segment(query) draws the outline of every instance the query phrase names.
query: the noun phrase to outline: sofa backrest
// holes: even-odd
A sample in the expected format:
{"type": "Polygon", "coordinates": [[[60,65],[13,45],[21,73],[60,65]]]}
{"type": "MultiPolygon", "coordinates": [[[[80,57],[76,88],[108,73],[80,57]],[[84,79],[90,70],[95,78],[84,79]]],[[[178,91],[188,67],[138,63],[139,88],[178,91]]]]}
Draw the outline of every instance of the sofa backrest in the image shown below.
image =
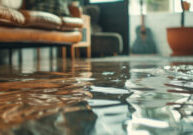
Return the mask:
{"type": "Polygon", "coordinates": [[[11,8],[17,9],[21,8],[23,1],[24,0],[0,0],[0,5],[11,8]]]}

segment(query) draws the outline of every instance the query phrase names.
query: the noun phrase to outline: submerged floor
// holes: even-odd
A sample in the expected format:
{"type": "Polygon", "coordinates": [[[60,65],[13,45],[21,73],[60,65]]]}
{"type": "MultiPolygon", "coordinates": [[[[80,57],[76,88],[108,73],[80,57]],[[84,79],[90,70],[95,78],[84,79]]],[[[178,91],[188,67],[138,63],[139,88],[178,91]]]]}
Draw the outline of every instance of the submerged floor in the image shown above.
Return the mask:
{"type": "Polygon", "coordinates": [[[40,61],[35,60],[32,62],[25,60],[21,64],[15,63],[11,65],[3,64],[0,67],[0,134],[3,135],[193,135],[193,129],[193,57],[185,58],[165,58],[137,56],[139,57],[117,57],[101,59],[85,60],[53,60],[43,59],[40,61]]]}

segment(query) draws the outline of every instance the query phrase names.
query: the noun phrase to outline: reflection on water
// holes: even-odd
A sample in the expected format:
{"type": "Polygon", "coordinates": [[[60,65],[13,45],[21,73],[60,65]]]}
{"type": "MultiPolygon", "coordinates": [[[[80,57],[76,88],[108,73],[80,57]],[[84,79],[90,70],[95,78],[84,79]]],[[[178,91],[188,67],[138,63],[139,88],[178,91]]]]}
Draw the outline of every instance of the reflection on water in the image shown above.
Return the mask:
{"type": "Polygon", "coordinates": [[[193,134],[193,90],[193,63],[185,63],[184,59],[178,62],[170,60],[162,59],[151,61],[135,58],[135,60],[113,61],[105,61],[73,60],[75,61],[54,59],[50,64],[46,64],[46,58],[43,62],[35,61],[36,64],[25,63],[21,66],[3,64],[0,67],[0,134],[5,135],[96,135],[185,135],[193,134]]]}

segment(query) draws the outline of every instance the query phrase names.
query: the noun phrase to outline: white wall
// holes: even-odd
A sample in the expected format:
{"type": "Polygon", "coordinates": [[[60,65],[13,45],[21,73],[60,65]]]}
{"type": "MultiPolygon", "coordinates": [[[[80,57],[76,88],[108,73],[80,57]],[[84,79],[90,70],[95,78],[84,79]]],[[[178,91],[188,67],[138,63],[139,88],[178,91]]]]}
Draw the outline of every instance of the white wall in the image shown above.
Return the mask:
{"type": "MultiPolygon", "coordinates": [[[[180,26],[180,18],[181,14],[179,13],[151,13],[146,16],[146,26],[150,28],[151,28],[152,31],[158,48],[161,55],[164,56],[169,56],[171,53],[171,49],[170,49],[167,41],[166,28],[171,27],[176,27],[180,26]]],[[[132,45],[135,40],[136,36],[135,30],[138,25],[140,25],[140,17],[135,15],[131,15],[130,18],[130,43],[131,47],[132,45]]],[[[193,12],[190,12],[186,13],[186,22],[185,26],[193,26],[193,12]]]]}

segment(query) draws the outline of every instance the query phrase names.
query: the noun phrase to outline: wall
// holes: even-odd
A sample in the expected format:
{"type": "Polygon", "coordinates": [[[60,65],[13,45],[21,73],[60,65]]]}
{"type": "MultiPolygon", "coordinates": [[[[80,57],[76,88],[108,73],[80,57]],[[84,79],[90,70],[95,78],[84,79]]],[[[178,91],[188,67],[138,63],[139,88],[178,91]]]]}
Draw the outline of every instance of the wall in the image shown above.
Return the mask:
{"type": "Polygon", "coordinates": [[[83,5],[85,4],[85,0],[79,0],[80,4],[83,5]]]}
{"type": "MultiPolygon", "coordinates": [[[[181,14],[177,13],[151,13],[153,14],[148,14],[146,17],[146,23],[147,27],[151,28],[152,32],[153,32],[156,43],[160,53],[163,56],[168,56],[171,54],[171,50],[167,42],[166,28],[169,27],[176,27],[180,26],[180,18],[181,14]]],[[[130,18],[130,45],[132,45],[135,40],[136,36],[135,31],[136,26],[140,25],[140,17],[135,15],[131,15],[130,18]]],[[[188,12],[190,13],[186,13],[186,25],[184,26],[193,26],[193,12],[188,12]]]]}
{"type": "Polygon", "coordinates": [[[108,3],[98,4],[101,9],[101,14],[100,23],[103,28],[104,31],[107,32],[116,32],[121,34],[123,39],[123,54],[128,54],[129,52],[129,25],[128,6],[128,0],[124,0],[124,2],[120,2],[108,3]]]}

